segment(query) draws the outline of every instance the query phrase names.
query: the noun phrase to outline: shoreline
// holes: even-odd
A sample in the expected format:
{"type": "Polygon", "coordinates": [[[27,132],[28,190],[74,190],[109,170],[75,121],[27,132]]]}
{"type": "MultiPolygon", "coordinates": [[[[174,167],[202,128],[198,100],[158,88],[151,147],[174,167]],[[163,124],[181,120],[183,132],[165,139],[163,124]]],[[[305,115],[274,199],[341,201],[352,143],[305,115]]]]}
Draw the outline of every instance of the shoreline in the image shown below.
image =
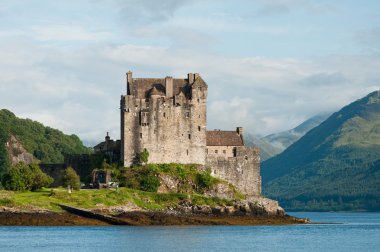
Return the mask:
{"type": "MultiPolygon", "coordinates": [[[[198,226],[207,225],[236,225],[249,226],[272,225],[283,225],[306,224],[311,222],[306,219],[302,219],[286,215],[282,216],[261,217],[248,215],[240,216],[227,216],[207,215],[201,214],[197,215],[191,214],[173,214],[156,211],[132,211],[112,216],[131,226],[177,226],[194,225],[198,226]]],[[[37,211],[3,211],[0,214],[0,226],[111,226],[110,222],[94,218],[90,218],[67,212],[37,211]]]]}

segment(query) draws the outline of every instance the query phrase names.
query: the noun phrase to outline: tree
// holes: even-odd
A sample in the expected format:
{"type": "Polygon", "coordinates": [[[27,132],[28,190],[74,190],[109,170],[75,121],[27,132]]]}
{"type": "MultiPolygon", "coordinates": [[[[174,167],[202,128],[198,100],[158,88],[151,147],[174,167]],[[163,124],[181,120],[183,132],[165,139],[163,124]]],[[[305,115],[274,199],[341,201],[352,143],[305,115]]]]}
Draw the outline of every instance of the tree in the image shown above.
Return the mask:
{"type": "Polygon", "coordinates": [[[3,176],[2,181],[4,188],[8,190],[19,191],[31,190],[34,191],[40,189],[40,188],[49,186],[53,181],[53,179],[41,170],[38,164],[32,164],[28,165],[22,162],[11,167],[3,176]]]}
{"type": "Polygon", "coordinates": [[[76,172],[72,167],[68,167],[68,168],[64,170],[63,179],[63,185],[66,187],[70,185],[74,190],[79,190],[80,188],[80,178],[78,174],[76,172]]]}

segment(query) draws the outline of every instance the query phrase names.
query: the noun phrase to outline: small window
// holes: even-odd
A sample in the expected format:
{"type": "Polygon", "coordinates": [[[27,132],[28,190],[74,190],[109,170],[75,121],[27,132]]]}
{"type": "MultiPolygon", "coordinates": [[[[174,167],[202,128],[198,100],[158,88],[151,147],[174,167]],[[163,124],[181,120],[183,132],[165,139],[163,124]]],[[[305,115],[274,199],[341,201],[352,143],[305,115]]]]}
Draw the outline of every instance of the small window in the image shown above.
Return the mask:
{"type": "Polygon", "coordinates": [[[186,112],[185,115],[186,118],[189,118],[190,116],[190,112],[186,112]]]}
{"type": "Polygon", "coordinates": [[[166,113],[164,111],[163,116],[164,117],[166,117],[166,113]]]}
{"type": "Polygon", "coordinates": [[[198,131],[201,131],[201,126],[198,126],[198,131]]]}
{"type": "Polygon", "coordinates": [[[189,151],[187,150],[186,149],[187,155],[189,155],[189,151]]]}
{"type": "Polygon", "coordinates": [[[188,139],[191,139],[191,134],[188,134],[188,139]]]}
{"type": "Polygon", "coordinates": [[[233,157],[236,157],[237,156],[237,152],[236,148],[233,148],[233,157]]]}
{"type": "Polygon", "coordinates": [[[206,149],[206,154],[208,154],[208,149],[206,149]]]}
{"type": "Polygon", "coordinates": [[[197,99],[198,104],[200,101],[200,99],[197,99]]]}
{"type": "Polygon", "coordinates": [[[218,150],[215,150],[215,154],[219,153],[218,152],[218,150]]]}
{"type": "Polygon", "coordinates": [[[142,133],[140,133],[140,140],[142,137],[142,133]]]}
{"type": "Polygon", "coordinates": [[[248,156],[245,156],[245,160],[248,160],[248,156]]]}
{"type": "Polygon", "coordinates": [[[223,154],[226,154],[226,150],[223,150],[223,154]]]}

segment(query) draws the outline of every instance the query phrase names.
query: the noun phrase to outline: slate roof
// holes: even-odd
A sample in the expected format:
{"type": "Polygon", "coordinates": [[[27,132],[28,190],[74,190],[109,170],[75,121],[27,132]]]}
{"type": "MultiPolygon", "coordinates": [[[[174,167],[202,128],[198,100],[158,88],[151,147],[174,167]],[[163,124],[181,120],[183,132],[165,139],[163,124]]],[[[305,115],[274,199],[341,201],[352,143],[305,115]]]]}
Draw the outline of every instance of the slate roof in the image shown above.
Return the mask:
{"type": "MultiPolygon", "coordinates": [[[[151,93],[153,88],[159,91],[153,91],[157,94],[164,95],[166,90],[165,87],[165,78],[133,78],[131,88],[131,94],[135,95],[138,99],[148,98],[151,93]]],[[[173,95],[178,95],[182,91],[185,96],[190,96],[190,91],[191,87],[188,79],[183,79],[173,78],[173,95]]],[[[208,86],[199,75],[194,81],[193,85],[200,86],[208,86]]]]}
{"type": "Polygon", "coordinates": [[[206,136],[206,142],[207,146],[244,146],[243,140],[242,139],[240,135],[235,131],[225,131],[215,130],[213,131],[207,131],[206,136]]]}
{"type": "MultiPolygon", "coordinates": [[[[132,88],[132,92],[136,97],[141,99],[143,98],[147,98],[149,94],[153,87],[164,94],[165,94],[165,79],[163,78],[134,78],[133,81],[132,88]]],[[[186,85],[188,85],[188,80],[186,79],[173,79],[173,91],[174,95],[178,94],[182,90],[183,90],[186,85]]]]}

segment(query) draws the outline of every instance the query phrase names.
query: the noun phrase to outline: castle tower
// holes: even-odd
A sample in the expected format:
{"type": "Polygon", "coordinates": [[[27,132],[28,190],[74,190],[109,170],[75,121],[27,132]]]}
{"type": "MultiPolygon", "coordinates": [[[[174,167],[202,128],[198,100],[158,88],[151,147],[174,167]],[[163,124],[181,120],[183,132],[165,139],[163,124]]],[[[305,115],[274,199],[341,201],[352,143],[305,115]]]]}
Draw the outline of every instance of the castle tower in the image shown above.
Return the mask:
{"type": "Polygon", "coordinates": [[[127,82],[126,95],[122,95],[120,103],[121,113],[121,159],[125,166],[130,166],[134,162],[136,155],[144,149],[149,150],[149,163],[186,163],[205,164],[206,160],[206,114],[207,92],[208,86],[198,74],[189,73],[186,79],[178,79],[170,77],[160,78],[132,78],[132,72],[129,71],[126,76],[127,82]]]}

